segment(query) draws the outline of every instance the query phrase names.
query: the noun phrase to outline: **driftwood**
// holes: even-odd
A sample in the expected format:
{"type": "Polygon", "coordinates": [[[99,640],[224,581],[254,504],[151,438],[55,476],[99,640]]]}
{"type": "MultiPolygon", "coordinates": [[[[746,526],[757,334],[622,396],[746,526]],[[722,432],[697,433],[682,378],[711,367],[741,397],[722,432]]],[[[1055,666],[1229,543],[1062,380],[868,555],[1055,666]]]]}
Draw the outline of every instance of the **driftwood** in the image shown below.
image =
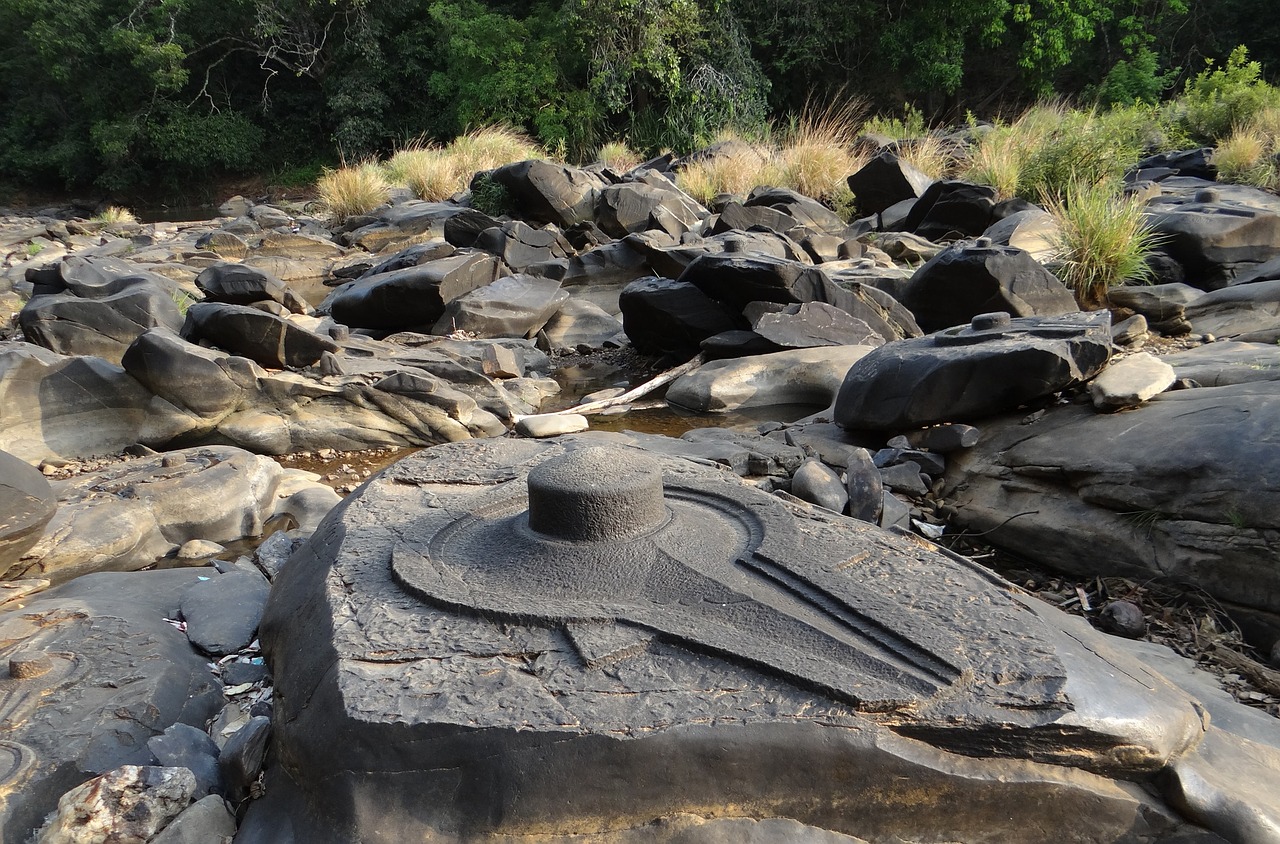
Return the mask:
{"type": "Polygon", "coordinates": [[[705,355],[700,353],[690,361],[665,371],[652,379],[616,397],[599,400],[557,411],[520,417],[516,419],[546,417],[571,414],[584,415],[599,413],[614,407],[631,404],[636,400],[652,392],[702,365],[705,361],[705,355]]]}
{"type": "Polygon", "coordinates": [[[1243,676],[1268,695],[1280,698],[1280,672],[1269,668],[1254,660],[1226,648],[1216,646],[1208,651],[1209,656],[1227,669],[1243,676]]]}

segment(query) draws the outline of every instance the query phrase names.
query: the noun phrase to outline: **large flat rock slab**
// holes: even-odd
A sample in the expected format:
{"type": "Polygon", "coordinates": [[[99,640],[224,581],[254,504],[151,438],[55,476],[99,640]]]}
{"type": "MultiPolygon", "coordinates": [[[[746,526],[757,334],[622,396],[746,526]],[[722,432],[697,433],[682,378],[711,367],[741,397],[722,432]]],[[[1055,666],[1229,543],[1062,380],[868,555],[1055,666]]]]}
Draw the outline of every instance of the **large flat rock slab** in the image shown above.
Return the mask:
{"type": "Polygon", "coordinates": [[[972,564],[896,534],[767,495],[724,473],[677,458],[596,455],[590,447],[617,439],[584,435],[551,442],[500,440],[442,446],[401,462],[342,504],[276,580],[260,634],[277,683],[273,770],[240,835],[247,842],[446,840],[627,840],[607,836],[683,814],[709,819],[743,806],[754,820],[777,819],[867,839],[1037,841],[1047,827],[1064,840],[1170,841],[1197,835],[1139,787],[1099,775],[1108,771],[1141,778],[1197,742],[1204,728],[1192,700],[1087,629],[1064,620],[972,564]],[[653,470],[661,474],[661,499],[651,499],[653,470]],[[1088,811],[1088,831],[1070,821],[1088,811]]]}
{"type": "Polygon", "coordinates": [[[154,764],[147,741],[177,722],[201,729],[223,704],[222,686],[187,642],[187,637],[163,620],[176,612],[180,593],[198,580],[198,571],[187,569],[152,572],[95,574],[32,598],[22,609],[0,614],[0,629],[10,670],[0,669],[0,706],[5,728],[0,748],[0,836],[6,841],[26,841],[67,790],[99,774],[127,764],[154,764]],[[15,677],[15,659],[23,668],[15,677]]]}

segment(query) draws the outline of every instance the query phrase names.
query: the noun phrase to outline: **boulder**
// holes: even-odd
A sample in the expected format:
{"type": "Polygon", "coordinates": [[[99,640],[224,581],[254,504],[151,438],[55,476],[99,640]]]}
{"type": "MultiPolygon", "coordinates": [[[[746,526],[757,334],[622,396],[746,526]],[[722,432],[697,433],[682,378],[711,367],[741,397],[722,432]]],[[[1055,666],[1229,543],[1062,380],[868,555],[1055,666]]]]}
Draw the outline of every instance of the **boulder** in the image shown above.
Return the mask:
{"type": "Polygon", "coordinates": [[[116,364],[133,339],[150,328],[161,325],[176,331],[182,324],[182,316],[169,291],[148,282],[140,280],[113,293],[93,298],[84,298],[66,293],[39,295],[32,298],[19,313],[19,322],[27,339],[60,354],[97,356],[116,364]]]}
{"type": "Polygon", "coordinates": [[[570,294],[561,290],[559,281],[520,274],[501,278],[487,285],[468,292],[448,303],[443,313],[432,329],[432,333],[442,335],[460,331],[482,338],[509,337],[529,337],[537,333],[568,298],[570,294]]]}
{"type": "Polygon", "coordinates": [[[1007,314],[980,315],[968,326],[946,330],[925,337],[888,343],[869,353],[849,369],[835,403],[835,422],[850,430],[903,431],[943,422],[967,421],[1009,410],[1090,379],[1106,365],[1111,351],[1108,311],[1048,317],[1009,318],[1007,314]]]}
{"type": "Polygon", "coordinates": [[[343,248],[329,239],[308,234],[276,231],[265,231],[257,243],[251,247],[250,255],[261,257],[281,257],[293,259],[335,259],[343,256],[346,252],[343,248]]]}
{"type": "Polygon", "coordinates": [[[288,477],[276,462],[229,446],[209,446],[121,462],[106,468],[57,482],[58,509],[35,544],[17,562],[0,573],[0,579],[38,576],[58,583],[94,571],[135,570],[151,565],[192,538],[224,543],[260,534],[281,503],[276,496],[288,477]]]}
{"type": "Polygon", "coordinates": [[[1120,414],[1097,414],[1090,406],[1070,405],[1053,408],[1032,425],[1023,425],[1020,413],[984,423],[982,440],[973,448],[949,456],[944,493],[957,525],[973,531],[989,531],[986,541],[1067,572],[1135,578],[1166,577],[1192,584],[1218,599],[1273,613],[1280,612],[1280,572],[1274,564],[1274,546],[1280,539],[1280,446],[1268,432],[1280,407],[1280,381],[1265,381],[1162,393],[1136,410],[1120,414]]]}
{"type": "Polygon", "coordinates": [[[1206,293],[1186,306],[1185,317],[1190,323],[1193,331],[1218,337],[1258,340],[1265,343],[1275,343],[1280,337],[1280,279],[1229,287],[1206,293]]]}
{"type": "Polygon", "coordinates": [[[800,499],[838,513],[843,513],[849,502],[849,495],[844,484],[837,473],[818,459],[808,459],[796,470],[791,479],[791,493],[800,499]]]}
{"type": "Polygon", "coordinates": [[[102,775],[70,791],[59,800],[57,811],[36,834],[33,844],[57,844],[98,841],[147,842],[191,803],[196,787],[194,775],[188,769],[128,765],[102,775]]]}
{"type": "Polygon", "coordinates": [[[600,190],[595,211],[595,219],[601,230],[612,237],[621,238],[630,233],[656,229],[678,238],[686,232],[696,229],[709,212],[673,184],[664,179],[656,184],[647,184],[643,182],[627,182],[606,186],[600,190]]]}
{"type": "Polygon", "coordinates": [[[224,799],[216,794],[198,800],[181,813],[152,840],[149,844],[208,844],[215,841],[228,840],[234,837],[236,830],[235,816],[230,812],[224,799]]]}
{"type": "Polygon", "coordinates": [[[319,308],[328,311],[337,322],[353,327],[394,331],[432,325],[441,317],[447,304],[465,293],[491,283],[504,274],[494,256],[481,252],[459,253],[406,268],[371,274],[337,288],[319,308]]]}
{"type": "Polygon", "coordinates": [[[558,231],[551,229],[536,229],[520,221],[511,221],[483,230],[475,238],[471,246],[497,256],[508,267],[518,272],[537,264],[566,258],[574,253],[573,248],[558,231]]]}
{"type": "Polygon", "coordinates": [[[199,573],[191,568],[149,572],[92,574],[25,600],[21,610],[0,613],[0,636],[12,645],[5,691],[7,722],[0,779],[6,787],[6,799],[0,803],[0,826],[6,840],[24,841],[56,807],[62,794],[96,776],[125,765],[149,765],[155,763],[147,741],[177,723],[201,727],[223,706],[222,686],[210,672],[206,660],[193,652],[183,634],[163,620],[174,617],[180,592],[198,579],[199,573]]]}
{"type": "Polygon", "coordinates": [[[1202,387],[1213,387],[1252,382],[1280,380],[1280,345],[1230,341],[1221,341],[1162,356],[1161,360],[1173,368],[1177,378],[1192,382],[1202,387]]]}
{"type": "Polygon", "coordinates": [[[1059,228],[1053,216],[1038,207],[1015,212],[992,223],[982,234],[995,245],[1012,247],[1027,252],[1039,263],[1047,263],[1058,257],[1059,251],[1055,241],[1059,228]]]}
{"type": "Polygon", "coordinates": [[[865,322],[834,306],[819,301],[788,305],[771,305],[750,322],[755,332],[781,349],[826,346],[857,345],[879,346],[885,342],[885,338],[876,332],[865,322]]]}
{"type": "Polygon", "coordinates": [[[855,345],[797,349],[755,356],[712,361],[676,380],[667,391],[667,401],[671,404],[699,412],[724,412],[742,408],[776,405],[796,405],[829,406],[851,366],[872,351],[874,347],[855,345]]]}
{"type": "Polygon", "coordinates": [[[179,607],[187,626],[186,633],[193,646],[204,653],[217,657],[235,653],[249,646],[255,638],[270,586],[263,576],[254,572],[238,570],[211,577],[193,585],[183,592],[179,607]]]}
{"type": "Polygon", "coordinates": [[[571,292],[570,297],[548,321],[542,332],[550,350],[576,349],[580,346],[587,346],[594,349],[603,347],[607,342],[617,342],[624,329],[622,322],[594,303],[573,297],[571,292]]]}
{"type": "Polygon", "coordinates": [[[0,451],[0,567],[8,569],[41,537],[44,528],[57,510],[57,500],[44,476],[35,468],[6,451],[0,451]]]}
{"type": "Polygon", "coordinates": [[[746,207],[737,201],[727,203],[719,214],[709,233],[715,235],[733,231],[746,231],[752,229],[765,229],[781,234],[785,234],[795,229],[799,224],[795,218],[784,212],[765,206],[746,207]]]}
{"type": "Polygon", "coordinates": [[[190,306],[181,334],[184,339],[193,342],[204,341],[264,366],[275,369],[307,367],[318,362],[324,353],[338,351],[338,345],[328,337],[314,333],[286,318],[248,306],[201,302],[190,306]]]}
{"type": "Polygon", "coordinates": [[[173,405],[215,423],[237,408],[247,395],[256,390],[258,379],[266,375],[252,360],[194,344],[167,329],[157,328],[148,331],[135,339],[123,356],[121,362],[124,370],[146,389],[173,405]]]}
{"type": "Polygon", "coordinates": [[[549,223],[564,228],[593,218],[598,197],[605,184],[600,178],[584,170],[543,160],[527,160],[498,167],[489,177],[505,189],[513,206],[514,216],[533,222],[543,224],[549,223]]]}
{"type": "Polygon", "coordinates": [[[902,304],[911,311],[922,330],[931,332],[967,323],[979,314],[1003,311],[1015,317],[1052,316],[1080,310],[1071,291],[1028,253],[1020,249],[990,245],[957,244],[946,249],[920,267],[912,277],[901,297],[902,304]]]}
{"type": "Polygon", "coordinates": [[[847,184],[854,195],[859,213],[865,215],[876,214],[903,200],[913,200],[921,196],[933,182],[932,178],[898,157],[891,149],[881,151],[859,170],[847,178],[847,184]]]}
{"type": "Polygon", "coordinates": [[[1215,290],[1228,285],[1236,275],[1248,272],[1280,255],[1280,214],[1223,199],[1217,189],[1207,188],[1190,197],[1162,197],[1148,204],[1146,217],[1151,229],[1162,238],[1159,248],[1184,266],[1187,284],[1206,290],[1215,290]]]}
{"type": "Polygon", "coordinates": [[[796,221],[798,225],[812,232],[830,235],[843,235],[847,228],[845,221],[837,214],[817,200],[787,188],[767,186],[753,188],[745,203],[745,208],[768,208],[783,214],[796,221]]]}
{"type": "Polygon", "coordinates": [[[26,342],[0,342],[0,406],[4,407],[5,424],[0,427],[0,447],[31,463],[50,458],[73,458],[101,454],[113,454],[137,442],[166,442],[199,424],[177,408],[156,397],[120,367],[95,356],[65,357],[26,342]]]}
{"type": "Polygon", "coordinates": [[[196,276],[195,283],[208,301],[240,305],[249,305],[260,302],[273,301],[296,313],[308,313],[310,309],[305,301],[284,284],[280,279],[256,267],[233,263],[221,263],[205,268],[196,276]]]}
{"type": "Polygon", "coordinates": [[[628,337],[637,350],[646,354],[670,354],[687,358],[696,354],[702,341],[718,333],[746,326],[746,321],[729,307],[710,298],[692,283],[656,277],[648,277],[631,282],[623,290],[619,298],[623,327],[628,337]]]}
{"type": "Polygon", "coordinates": [[[996,204],[995,188],[956,180],[943,180],[932,183],[912,206],[910,212],[898,227],[935,242],[954,240],[958,238],[980,236],[994,221],[994,208],[996,204]]]}
{"type": "MultiPolygon", "coordinates": [[[[598,449],[601,439],[581,435],[550,443],[501,440],[422,451],[363,488],[333,518],[333,540],[306,544],[277,578],[263,623],[263,645],[277,680],[273,765],[238,834],[242,844],[471,838],[622,841],[621,833],[679,814],[719,817],[747,804],[756,820],[777,819],[873,840],[1031,840],[1025,831],[1051,829],[1063,842],[1194,836],[1157,796],[1126,781],[1148,778],[1204,735],[1194,700],[1087,627],[1018,593],[973,564],[877,528],[753,489],[716,468],[643,454],[632,447],[598,449]],[[419,658],[429,636],[433,659],[419,658]]],[[[1240,777],[1272,775],[1252,764],[1240,777]]]]}
{"type": "Polygon", "coordinates": [[[1107,366],[1089,385],[1090,393],[1095,408],[1106,411],[1135,407],[1168,389],[1176,379],[1175,371],[1169,364],[1147,353],[1138,353],[1126,357],[1107,366]]]}

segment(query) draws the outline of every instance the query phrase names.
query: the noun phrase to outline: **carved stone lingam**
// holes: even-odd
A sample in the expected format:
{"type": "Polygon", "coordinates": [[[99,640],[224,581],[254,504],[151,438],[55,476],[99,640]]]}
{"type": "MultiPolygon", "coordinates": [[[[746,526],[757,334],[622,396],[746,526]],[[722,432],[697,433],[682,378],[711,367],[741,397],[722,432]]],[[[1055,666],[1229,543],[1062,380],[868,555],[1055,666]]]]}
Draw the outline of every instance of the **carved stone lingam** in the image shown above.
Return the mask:
{"type": "Polygon", "coordinates": [[[1145,779],[1198,742],[1205,729],[1200,706],[1161,677],[1108,646],[1104,637],[1037,603],[982,568],[922,541],[785,501],[711,468],[629,449],[593,447],[609,440],[587,435],[551,443],[499,440],[441,446],[402,461],[339,507],[276,580],[260,633],[276,681],[274,765],[237,841],[664,841],[687,822],[733,836],[726,824],[787,823],[787,841],[871,839],[1032,841],[1051,828],[1061,840],[1215,840],[1137,786],[1110,777],[1145,779]]]}

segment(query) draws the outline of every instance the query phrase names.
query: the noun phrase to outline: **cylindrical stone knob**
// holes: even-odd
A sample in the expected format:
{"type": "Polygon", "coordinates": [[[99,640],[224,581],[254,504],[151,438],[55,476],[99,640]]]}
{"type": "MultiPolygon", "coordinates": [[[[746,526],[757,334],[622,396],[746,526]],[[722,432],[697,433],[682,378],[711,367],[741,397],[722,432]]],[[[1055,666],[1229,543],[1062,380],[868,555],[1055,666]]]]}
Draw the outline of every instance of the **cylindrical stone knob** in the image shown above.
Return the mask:
{"type": "Polygon", "coordinates": [[[38,651],[27,650],[14,653],[9,660],[9,674],[12,679],[32,679],[48,673],[52,668],[53,664],[51,658],[38,651]]]}
{"type": "Polygon", "coordinates": [[[972,330],[989,330],[1011,326],[1011,316],[1006,312],[993,312],[976,315],[972,317],[970,326],[972,330]]]}
{"type": "Polygon", "coordinates": [[[534,468],[528,475],[529,525],[534,531],[548,537],[566,541],[585,542],[628,539],[645,533],[662,524],[667,516],[664,500],[661,468],[657,461],[638,453],[606,448],[586,448],[549,460],[534,468]]]}
{"type": "Polygon", "coordinates": [[[1221,201],[1221,192],[1214,188],[1202,188],[1195,193],[1194,197],[1194,201],[1201,204],[1212,204],[1221,201]]]}
{"type": "Polygon", "coordinates": [[[992,238],[983,236],[981,236],[975,239],[974,246],[978,248],[991,248],[993,244],[992,238]]]}

